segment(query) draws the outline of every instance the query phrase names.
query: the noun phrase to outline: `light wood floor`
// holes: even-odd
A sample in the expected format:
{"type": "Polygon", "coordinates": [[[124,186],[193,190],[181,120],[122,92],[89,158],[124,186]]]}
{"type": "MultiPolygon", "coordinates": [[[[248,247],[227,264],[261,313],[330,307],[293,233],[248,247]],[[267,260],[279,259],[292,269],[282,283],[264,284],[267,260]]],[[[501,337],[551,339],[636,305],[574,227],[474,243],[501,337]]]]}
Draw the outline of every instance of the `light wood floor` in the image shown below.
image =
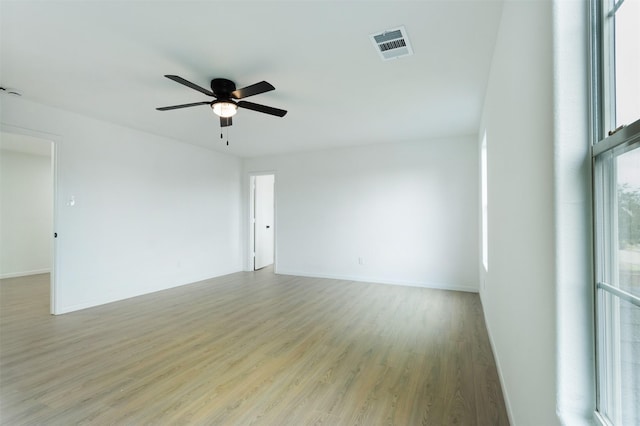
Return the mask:
{"type": "Polygon", "coordinates": [[[505,425],[508,420],[477,294],[276,275],[269,270],[232,275],[60,316],[49,316],[49,294],[47,274],[0,281],[0,420],[4,425],[141,424],[300,425],[309,424],[352,425],[505,425]]]}

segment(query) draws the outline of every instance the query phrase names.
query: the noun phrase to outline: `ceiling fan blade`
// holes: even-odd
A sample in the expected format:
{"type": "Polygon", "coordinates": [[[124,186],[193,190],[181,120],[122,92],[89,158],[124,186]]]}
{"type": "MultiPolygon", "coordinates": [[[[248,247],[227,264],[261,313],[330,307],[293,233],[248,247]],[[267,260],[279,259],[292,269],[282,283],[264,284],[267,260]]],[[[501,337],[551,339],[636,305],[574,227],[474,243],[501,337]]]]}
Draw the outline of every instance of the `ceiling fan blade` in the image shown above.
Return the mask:
{"type": "Polygon", "coordinates": [[[223,127],[227,127],[232,125],[232,117],[220,117],[220,126],[223,127]]]}
{"type": "Polygon", "coordinates": [[[241,101],[237,103],[238,107],[244,108],[280,117],[282,117],[287,114],[286,110],[279,109],[263,105],[245,101],[241,101]]]}
{"type": "Polygon", "coordinates": [[[276,88],[269,83],[265,81],[261,81],[261,82],[236,90],[231,93],[231,97],[235,99],[240,99],[274,90],[276,88]]]}
{"type": "Polygon", "coordinates": [[[195,84],[188,81],[176,75],[166,75],[164,76],[176,82],[198,91],[206,95],[210,96],[215,97],[214,93],[211,91],[195,84]]]}
{"type": "Polygon", "coordinates": [[[202,101],[204,102],[199,102],[186,104],[178,105],[163,107],[155,108],[159,111],[164,111],[183,108],[195,106],[200,105],[211,104],[211,102],[207,101],[202,101]]]}

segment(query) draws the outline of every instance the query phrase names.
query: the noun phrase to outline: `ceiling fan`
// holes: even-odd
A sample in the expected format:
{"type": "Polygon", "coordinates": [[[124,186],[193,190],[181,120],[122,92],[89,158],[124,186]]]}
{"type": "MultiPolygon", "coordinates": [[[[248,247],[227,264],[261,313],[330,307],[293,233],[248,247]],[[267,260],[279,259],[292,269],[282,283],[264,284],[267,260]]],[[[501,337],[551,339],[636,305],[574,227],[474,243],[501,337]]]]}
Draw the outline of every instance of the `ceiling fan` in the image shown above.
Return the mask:
{"type": "Polygon", "coordinates": [[[236,114],[238,108],[243,108],[280,117],[286,115],[287,111],[285,110],[245,101],[234,101],[267,92],[276,89],[270,83],[263,81],[240,89],[236,89],[235,82],[222,78],[215,78],[210,82],[211,90],[206,89],[188,81],[183,78],[176,75],[166,75],[164,76],[176,82],[198,91],[208,96],[215,98],[213,101],[207,101],[155,108],[160,111],[164,111],[202,105],[210,105],[214,113],[220,117],[220,123],[221,127],[232,126],[232,116],[236,114]]]}

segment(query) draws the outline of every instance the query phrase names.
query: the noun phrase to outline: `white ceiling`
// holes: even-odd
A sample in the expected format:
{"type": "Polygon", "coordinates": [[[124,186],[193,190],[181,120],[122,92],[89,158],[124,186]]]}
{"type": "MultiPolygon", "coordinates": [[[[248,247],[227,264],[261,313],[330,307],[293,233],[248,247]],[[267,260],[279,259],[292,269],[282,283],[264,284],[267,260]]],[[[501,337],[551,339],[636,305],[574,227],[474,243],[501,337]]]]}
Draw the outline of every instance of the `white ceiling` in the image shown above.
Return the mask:
{"type": "Polygon", "coordinates": [[[333,147],[475,134],[478,130],[482,103],[503,2],[494,0],[382,1],[0,1],[0,86],[18,89],[26,99],[243,157],[333,147]],[[207,96],[162,77],[166,74],[176,74],[208,89],[211,78],[226,77],[243,87],[265,79],[277,89],[247,100],[288,110],[288,116],[280,118],[240,109],[229,132],[229,147],[220,139],[219,121],[207,105],[164,112],[155,111],[155,107],[210,100],[207,96]],[[405,25],[415,55],[383,63],[369,40],[370,33],[405,25]]]}

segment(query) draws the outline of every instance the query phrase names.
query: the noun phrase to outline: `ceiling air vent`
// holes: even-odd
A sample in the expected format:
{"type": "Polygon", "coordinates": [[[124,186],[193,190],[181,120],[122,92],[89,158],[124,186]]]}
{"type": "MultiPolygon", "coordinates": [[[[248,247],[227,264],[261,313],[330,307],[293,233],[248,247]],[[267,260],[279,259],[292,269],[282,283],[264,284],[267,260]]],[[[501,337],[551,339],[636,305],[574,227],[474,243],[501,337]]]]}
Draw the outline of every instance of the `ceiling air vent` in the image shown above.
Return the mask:
{"type": "Polygon", "coordinates": [[[413,53],[405,28],[403,26],[393,29],[389,29],[379,33],[371,34],[370,38],[381,58],[381,59],[385,61],[414,54],[413,53]]]}

